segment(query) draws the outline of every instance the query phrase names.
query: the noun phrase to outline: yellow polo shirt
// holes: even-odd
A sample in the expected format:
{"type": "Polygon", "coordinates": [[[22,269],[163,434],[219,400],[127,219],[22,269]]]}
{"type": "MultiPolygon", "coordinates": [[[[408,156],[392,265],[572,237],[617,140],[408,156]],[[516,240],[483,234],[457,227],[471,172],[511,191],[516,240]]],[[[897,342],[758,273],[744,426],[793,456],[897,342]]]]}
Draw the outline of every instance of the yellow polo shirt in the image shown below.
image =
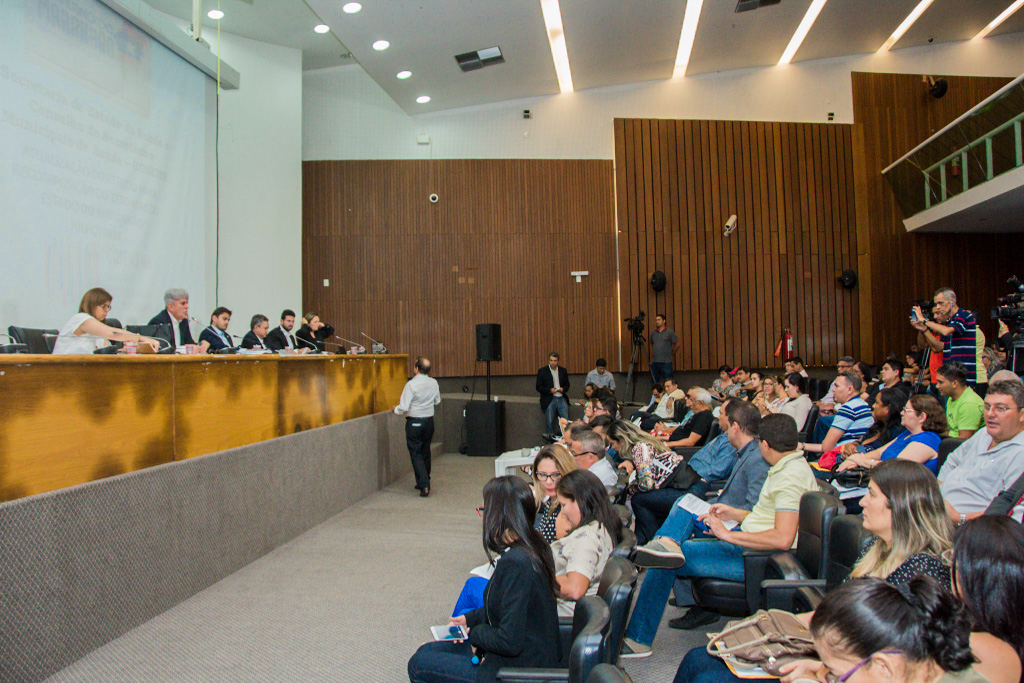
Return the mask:
{"type": "MultiPolygon", "coordinates": [[[[755,533],[769,530],[775,527],[775,515],[777,511],[799,512],[800,499],[804,493],[818,490],[816,479],[811,468],[800,451],[795,451],[786,455],[777,463],[770,468],[756,504],[740,525],[742,531],[755,533]]],[[[796,537],[792,545],[796,546],[796,537]]]]}

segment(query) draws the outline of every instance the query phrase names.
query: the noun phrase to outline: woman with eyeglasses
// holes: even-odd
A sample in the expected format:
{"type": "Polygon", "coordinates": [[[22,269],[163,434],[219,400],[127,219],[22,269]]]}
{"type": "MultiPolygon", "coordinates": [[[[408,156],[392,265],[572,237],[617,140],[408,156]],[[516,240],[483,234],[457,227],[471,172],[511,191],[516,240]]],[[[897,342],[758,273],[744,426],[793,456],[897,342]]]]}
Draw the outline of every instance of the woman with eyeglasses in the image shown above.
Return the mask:
{"type": "Polygon", "coordinates": [[[498,554],[500,558],[485,592],[483,607],[451,619],[449,623],[466,627],[469,632],[468,642],[431,642],[420,647],[407,664],[410,683],[461,683],[494,681],[497,670],[504,667],[554,668],[560,659],[560,644],[555,596],[558,589],[551,550],[534,527],[536,509],[534,495],[525,481],[514,476],[504,476],[491,479],[483,489],[483,545],[487,555],[498,554]]]}
{"type": "Polygon", "coordinates": [[[541,448],[535,458],[532,468],[533,487],[537,509],[535,527],[549,544],[567,533],[568,529],[564,517],[560,517],[560,507],[557,502],[556,489],[559,481],[566,473],[578,469],[573,456],[565,447],[559,444],[550,444],[541,448]],[[561,519],[562,523],[557,522],[561,519]]]}
{"type": "Polygon", "coordinates": [[[851,469],[855,467],[873,467],[885,461],[895,458],[917,462],[926,465],[933,473],[937,473],[938,449],[943,437],[948,431],[946,412],[934,397],[924,394],[916,394],[907,401],[901,412],[901,421],[904,431],[880,448],[866,453],[854,453],[838,466],[840,471],[851,469]]]}
{"type": "Polygon", "coordinates": [[[60,331],[52,351],[53,355],[72,355],[91,354],[97,349],[109,346],[110,341],[133,342],[150,345],[155,353],[160,347],[159,341],[103,324],[111,309],[112,295],[103,288],[93,288],[86,292],[81,301],[79,310],[60,331]]]}

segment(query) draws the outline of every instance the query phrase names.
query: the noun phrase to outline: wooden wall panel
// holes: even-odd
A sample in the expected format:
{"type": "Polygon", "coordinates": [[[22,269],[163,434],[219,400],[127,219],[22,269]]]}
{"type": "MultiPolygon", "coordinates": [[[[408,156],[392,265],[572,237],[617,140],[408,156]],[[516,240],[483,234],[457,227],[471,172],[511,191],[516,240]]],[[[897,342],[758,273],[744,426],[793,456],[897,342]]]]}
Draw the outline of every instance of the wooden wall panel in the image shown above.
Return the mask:
{"type": "Polygon", "coordinates": [[[798,353],[810,364],[832,364],[843,354],[858,354],[860,339],[856,328],[857,292],[845,292],[835,280],[844,269],[858,267],[850,125],[717,121],[617,119],[614,124],[623,317],[644,310],[650,316],[664,311],[683,344],[676,360],[676,369],[707,369],[723,363],[778,366],[773,350],[784,327],[792,328],[798,353]],[[665,270],[669,285],[658,295],[646,284],[654,270],[665,270]],[[735,212],[740,226],[729,239],[722,236],[724,222],[735,212]]]}
{"type": "Polygon", "coordinates": [[[988,315],[996,297],[1007,294],[1006,278],[1023,271],[1021,257],[1024,252],[1024,234],[993,235],[979,234],[914,234],[906,232],[893,192],[880,171],[1006,83],[1006,78],[958,77],[944,76],[950,85],[947,94],[939,101],[926,95],[921,75],[852,73],[854,116],[852,149],[856,181],[856,208],[861,284],[859,333],[863,339],[865,357],[878,361],[890,352],[902,353],[915,341],[916,333],[907,323],[911,299],[928,298],[938,286],[949,285],[956,291],[961,305],[974,311],[988,339],[993,340],[997,327],[988,315]]]}
{"type": "Polygon", "coordinates": [[[551,350],[558,350],[570,372],[587,372],[599,355],[616,362],[619,328],[616,307],[616,267],[612,162],[581,160],[440,160],[436,161],[318,161],[304,162],[303,293],[307,307],[335,326],[337,335],[357,341],[362,331],[386,343],[390,351],[410,353],[410,365],[418,354],[432,357],[438,376],[484,374],[484,364],[475,362],[475,324],[501,323],[504,361],[492,364],[492,373],[502,375],[534,374],[551,350]],[[568,274],[576,270],[590,271],[579,285],[568,274]],[[441,196],[437,205],[427,201],[432,192],[441,196]]]}

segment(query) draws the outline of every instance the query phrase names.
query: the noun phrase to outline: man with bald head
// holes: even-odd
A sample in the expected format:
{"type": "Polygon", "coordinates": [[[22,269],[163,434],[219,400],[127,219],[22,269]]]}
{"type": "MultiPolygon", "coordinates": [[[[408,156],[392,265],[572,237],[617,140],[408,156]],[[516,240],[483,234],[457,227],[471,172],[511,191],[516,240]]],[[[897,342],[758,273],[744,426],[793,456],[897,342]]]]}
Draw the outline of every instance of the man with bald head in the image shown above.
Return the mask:
{"type": "Polygon", "coordinates": [[[431,369],[431,362],[426,357],[418,357],[415,363],[414,375],[407,383],[403,390],[399,404],[394,409],[394,413],[406,415],[406,439],[416,479],[416,488],[420,490],[420,497],[426,497],[430,495],[431,443],[434,431],[434,412],[441,399],[437,381],[429,376],[431,369]]]}

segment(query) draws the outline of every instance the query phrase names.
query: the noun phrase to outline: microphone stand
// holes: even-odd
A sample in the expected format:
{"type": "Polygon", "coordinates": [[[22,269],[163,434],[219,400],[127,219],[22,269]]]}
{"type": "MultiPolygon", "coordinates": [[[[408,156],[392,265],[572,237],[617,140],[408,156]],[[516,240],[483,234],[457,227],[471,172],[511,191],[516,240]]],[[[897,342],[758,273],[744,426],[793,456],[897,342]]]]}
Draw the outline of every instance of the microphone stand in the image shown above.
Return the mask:
{"type": "Polygon", "coordinates": [[[356,353],[365,353],[365,349],[362,345],[350,340],[341,337],[337,335],[334,335],[334,338],[338,339],[356,348],[360,349],[362,350],[356,353]]]}
{"type": "Polygon", "coordinates": [[[377,353],[386,354],[387,350],[385,346],[380,342],[365,334],[361,332],[360,334],[368,339],[372,342],[372,351],[375,355],[377,353]],[[380,350],[378,353],[378,346],[380,350]]]}

